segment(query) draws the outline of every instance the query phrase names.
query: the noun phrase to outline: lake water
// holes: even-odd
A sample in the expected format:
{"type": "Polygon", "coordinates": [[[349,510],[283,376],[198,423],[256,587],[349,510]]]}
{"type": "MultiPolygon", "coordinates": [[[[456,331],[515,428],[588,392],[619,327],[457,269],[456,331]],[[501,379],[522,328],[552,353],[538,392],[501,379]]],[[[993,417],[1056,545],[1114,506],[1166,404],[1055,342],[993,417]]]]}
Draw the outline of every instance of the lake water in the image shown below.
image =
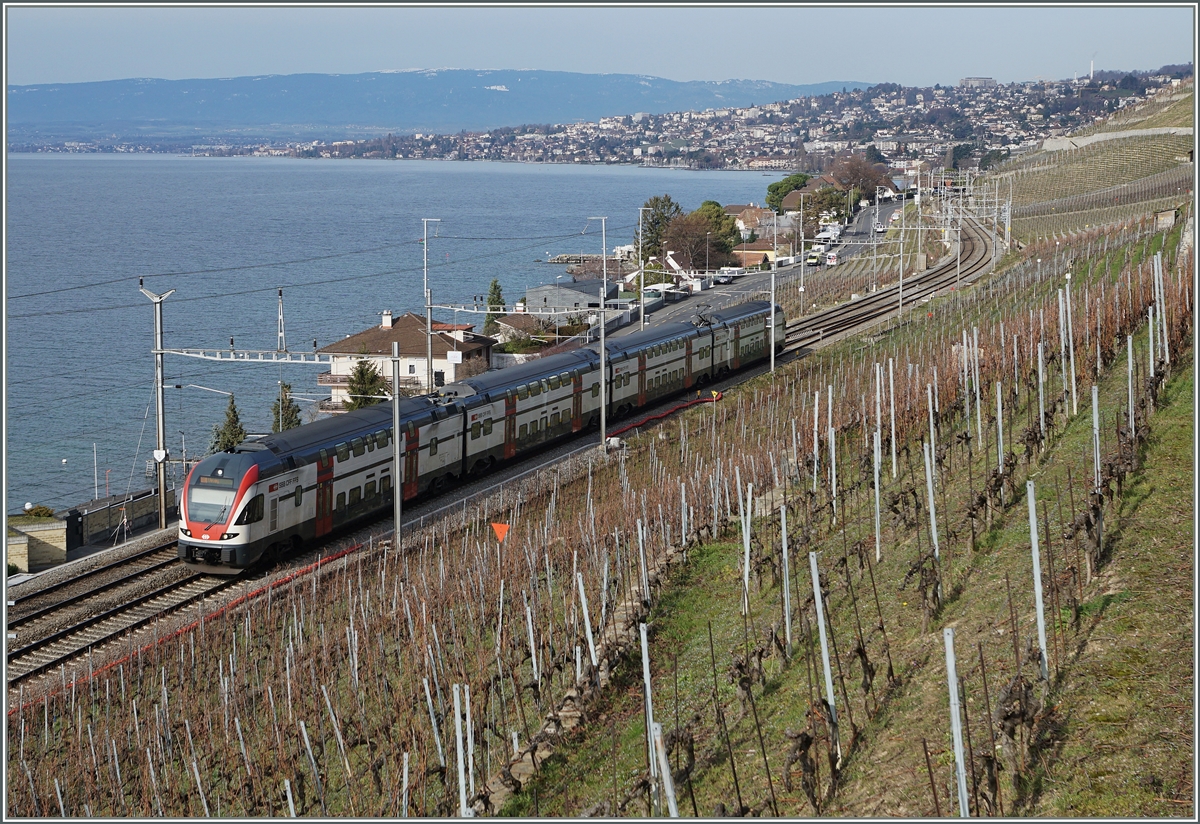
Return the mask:
{"type": "MultiPolygon", "coordinates": [[[[153,485],[143,472],[155,446],[153,304],[137,290],[139,277],[153,293],[176,290],[164,303],[164,349],[208,347],[271,351],[277,347],[278,288],[283,287],[287,345],[291,351],[310,351],[378,323],[380,311],[422,311],[422,218],[440,218],[429,226],[428,272],[434,303],[468,303],[497,277],[510,303],[530,286],[551,282],[566,269],[546,264],[547,255],[601,252],[601,223],[588,217],[607,215],[607,249],[633,242],[639,207],[651,196],[669,194],[687,211],[710,199],[723,204],[761,202],[779,174],[686,171],[617,167],[411,161],[319,161],[276,158],[197,158],[156,155],[11,155],[7,162],[5,511],[15,512],[27,501],[61,509],[92,499],[97,476],[100,495],[116,494],[153,485]]],[[[233,392],[247,432],[268,432],[279,379],[292,384],[294,394],[316,398],[319,367],[230,364],[167,355],[164,382],[233,392]]],[[[167,389],[165,437],[173,458],[205,451],[213,424],[223,421],[227,397],[198,389],[167,389]]]]}

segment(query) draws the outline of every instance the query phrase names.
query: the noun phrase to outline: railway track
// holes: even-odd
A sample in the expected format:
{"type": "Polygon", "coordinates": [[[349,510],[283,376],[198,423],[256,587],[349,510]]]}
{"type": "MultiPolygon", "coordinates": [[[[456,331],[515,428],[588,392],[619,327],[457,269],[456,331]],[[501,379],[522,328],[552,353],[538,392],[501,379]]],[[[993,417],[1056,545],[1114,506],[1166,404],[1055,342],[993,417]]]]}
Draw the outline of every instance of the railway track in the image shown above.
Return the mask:
{"type": "MultiPolygon", "coordinates": [[[[9,606],[7,665],[9,687],[51,671],[82,655],[120,642],[129,634],[165,615],[239,584],[242,580],[186,572],[181,578],[174,544],[166,547],[155,547],[90,570],[59,586],[13,598],[9,606]],[[149,582],[154,578],[169,578],[174,572],[176,580],[149,582]]],[[[798,357],[807,349],[879,323],[899,311],[899,283],[852,301],[795,319],[788,326],[783,361],[798,357]]],[[[904,280],[904,304],[912,306],[958,283],[971,283],[986,271],[992,259],[986,231],[972,220],[963,233],[961,264],[955,259],[904,280]]],[[[429,515],[453,508],[440,496],[406,512],[406,523],[416,519],[423,523],[429,515]]],[[[720,388],[729,387],[762,373],[768,367],[762,366],[720,382],[720,388]]],[[[572,446],[550,456],[551,462],[575,453],[580,447],[572,446]]],[[[494,490],[504,477],[491,477],[478,486],[494,490]]],[[[513,467],[518,474],[526,474],[530,467],[513,467]]]]}
{"type": "Polygon", "coordinates": [[[42,674],[80,656],[122,639],[129,633],[147,625],[163,615],[175,611],[237,584],[240,580],[191,573],[182,579],[155,586],[150,590],[117,605],[69,622],[64,626],[36,635],[32,639],[12,641],[6,653],[8,686],[42,674]]]}
{"type": "Polygon", "coordinates": [[[139,578],[178,564],[174,544],[164,547],[154,547],[104,565],[80,574],[60,586],[29,593],[10,599],[7,627],[9,632],[34,623],[55,613],[125,586],[139,578]]]}
{"type": "Polygon", "coordinates": [[[847,303],[796,318],[788,324],[785,352],[798,352],[813,344],[835,339],[849,332],[862,330],[900,312],[901,287],[905,306],[911,307],[959,283],[970,283],[986,272],[991,261],[991,249],[986,231],[975,220],[969,220],[963,234],[961,261],[954,259],[904,280],[903,284],[894,284],[847,303]]]}

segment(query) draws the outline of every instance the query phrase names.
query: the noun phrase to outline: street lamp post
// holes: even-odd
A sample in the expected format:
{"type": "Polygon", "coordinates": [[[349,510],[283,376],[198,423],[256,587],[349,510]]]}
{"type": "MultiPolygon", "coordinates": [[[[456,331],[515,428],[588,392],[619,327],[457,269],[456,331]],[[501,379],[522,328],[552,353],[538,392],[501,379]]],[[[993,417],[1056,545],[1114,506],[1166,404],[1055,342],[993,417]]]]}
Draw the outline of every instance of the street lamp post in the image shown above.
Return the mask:
{"type": "Polygon", "coordinates": [[[427,327],[426,331],[427,343],[427,377],[426,392],[432,392],[433,384],[432,345],[432,303],[428,283],[428,240],[427,227],[429,222],[440,222],[440,219],[423,218],[423,239],[422,243],[423,249],[423,295],[425,303],[427,327]]]}
{"type": "Polygon", "coordinates": [[[167,523],[165,494],[166,490],[166,458],[163,383],[162,302],[176,290],[172,289],[160,295],[153,293],[144,288],[142,279],[139,279],[139,290],[154,303],[154,326],[155,382],[157,447],[154,453],[156,468],[158,493],[159,529],[166,529],[167,523]]]}

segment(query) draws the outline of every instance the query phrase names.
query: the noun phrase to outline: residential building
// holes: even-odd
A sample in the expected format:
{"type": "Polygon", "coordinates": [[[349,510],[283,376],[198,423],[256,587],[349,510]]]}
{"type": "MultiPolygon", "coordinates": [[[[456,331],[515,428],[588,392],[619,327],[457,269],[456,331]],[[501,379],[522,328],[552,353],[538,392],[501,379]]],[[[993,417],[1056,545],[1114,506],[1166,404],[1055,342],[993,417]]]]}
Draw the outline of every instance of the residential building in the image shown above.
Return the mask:
{"type": "Polygon", "coordinates": [[[428,351],[432,348],[433,383],[435,387],[456,381],[467,374],[476,374],[487,369],[495,339],[473,333],[473,325],[433,322],[431,336],[427,342],[425,317],[410,312],[394,319],[390,311],[384,311],[380,324],[323,347],[318,352],[332,355],[330,371],[318,376],[318,385],[331,389],[331,400],[322,404],[323,411],[340,412],[348,398],[349,378],[358,362],[364,359],[371,361],[390,387],[392,380],[392,342],[398,343],[401,393],[428,392],[428,351]]]}

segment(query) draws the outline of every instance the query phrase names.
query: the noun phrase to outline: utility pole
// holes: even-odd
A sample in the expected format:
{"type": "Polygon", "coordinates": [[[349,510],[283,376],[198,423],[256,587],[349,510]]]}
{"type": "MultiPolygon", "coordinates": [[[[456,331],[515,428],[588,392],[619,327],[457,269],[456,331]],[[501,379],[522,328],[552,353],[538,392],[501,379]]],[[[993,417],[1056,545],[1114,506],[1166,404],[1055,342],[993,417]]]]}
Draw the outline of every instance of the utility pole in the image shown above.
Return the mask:
{"type": "Polygon", "coordinates": [[[903,308],[903,281],[904,259],[904,233],[906,218],[906,206],[904,194],[902,192],[901,201],[900,253],[899,265],[898,294],[899,302],[898,309],[897,324],[899,324],[903,308]]]}
{"type": "Polygon", "coordinates": [[[427,328],[426,332],[427,342],[427,377],[426,392],[433,392],[432,339],[432,314],[431,297],[428,285],[428,242],[427,226],[429,222],[440,222],[440,219],[433,219],[423,218],[423,242],[424,299],[426,307],[426,314],[427,328]]]}
{"type": "MultiPolygon", "coordinates": [[[[603,308],[605,304],[607,291],[607,265],[606,242],[606,216],[604,217],[590,217],[589,220],[600,220],[602,224],[602,274],[604,291],[602,295],[601,306],[603,308]]],[[[582,263],[582,254],[581,256],[581,265],[582,263]]]]}
{"type": "Polygon", "coordinates": [[[647,207],[639,207],[638,249],[640,286],[639,287],[639,314],[640,326],[639,331],[644,331],[645,327],[644,267],[643,252],[644,236],[643,232],[642,213],[650,209],[647,207]]]}
{"type": "MultiPolygon", "coordinates": [[[[277,352],[282,353],[286,351],[286,345],[282,289],[281,286],[278,290],[278,317],[277,340],[277,352]]],[[[278,431],[283,432],[284,399],[282,375],[282,361],[279,374],[278,387],[279,391],[278,398],[279,405],[278,410],[278,431]]]]}
{"type": "Polygon", "coordinates": [[[398,345],[398,341],[392,341],[391,363],[392,367],[392,426],[393,465],[392,469],[393,481],[393,514],[394,520],[393,551],[399,551],[401,544],[401,531],[403,498],[402,435],[400,419],[399,392],[400,371],[398,345]]]}
{"type": "Polygon", "coordinates": [[[771,274],[771,294],[770,329],[767,337],[770,350],[770,371],[774,374],[775,368],[775,356],[776,298],[776,270],[775,263],[773,260],[771,274]]]}
{"type": "Polygon", "coordinates": [[[139,290],[154,302],[154,336],[155,372],[156,426],[157,446],[154,452],[158,491],[159,529],[165,529],[167,525],[165,491],[166,493],[166,458],[163,383],[164,379],[162,333],[162,302],[176,290],[172,289],[160,295],[155,294],[144,288],[143,279],[139,278],[139,290]]]}
{"type": "Polygon", "coordinates": [[[770,372],[775,372],[775,330],[776,316],[775,312],[776,300],[776,277],[778,252],[777,237],[777,212],[773,216],[774,224],[773,229],[773,253],[771,270],[770,327],[767,339],[770,350],[770,372]]]}
{"type": "Polygon", "coordinates": [[[606,295],[602,288],[600,295],[600,345],[599,349],[600,359],[600,444],[602,453],[607,453],[606,436],[606,427],[607,385],[606,376],[606,343],[605,339],[606,315],[604,304],[606,295]]]}

